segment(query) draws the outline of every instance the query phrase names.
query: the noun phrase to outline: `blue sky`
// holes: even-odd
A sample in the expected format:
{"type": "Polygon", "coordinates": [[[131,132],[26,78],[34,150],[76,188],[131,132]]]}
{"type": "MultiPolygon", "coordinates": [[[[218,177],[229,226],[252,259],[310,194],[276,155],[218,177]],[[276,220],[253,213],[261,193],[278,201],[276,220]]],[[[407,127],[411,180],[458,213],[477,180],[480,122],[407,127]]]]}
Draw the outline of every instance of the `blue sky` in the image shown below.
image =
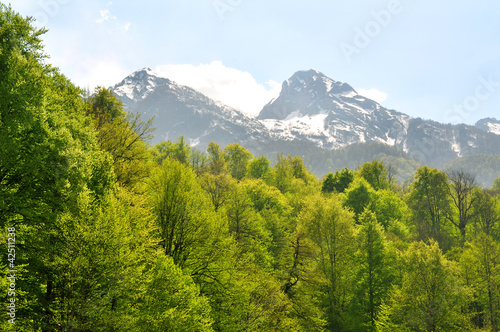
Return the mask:
{"type": "Polygon", "coordinates": [[[474,1],[384,0],[361,1],[291,0],[145,0],[141,1],[17,0],[12,2],[12,8],[24,15],[34,16],[49,31],[44,38],[47,52],[51,57],[51,63],[58,67],[79,86],[113,85],[135,70],[148,67],[182,84],[190,85],[215,98],[253,114],[278,93],[281,83],[298,70],[315,68],[335,80],[347,82],[360,92],[379,101],[382,105],[418,117],[453,123],[472,123],[484,117],[500,117],[500,2],[494,0],[474,1]]]}

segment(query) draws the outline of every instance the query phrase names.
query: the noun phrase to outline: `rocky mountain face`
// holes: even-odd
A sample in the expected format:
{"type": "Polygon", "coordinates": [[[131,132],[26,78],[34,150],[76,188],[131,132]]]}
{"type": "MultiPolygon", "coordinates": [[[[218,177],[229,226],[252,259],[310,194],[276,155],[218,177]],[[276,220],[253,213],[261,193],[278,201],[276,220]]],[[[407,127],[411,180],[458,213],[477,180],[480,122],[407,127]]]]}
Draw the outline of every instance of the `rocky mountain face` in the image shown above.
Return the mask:
{"type": "Polygon", "coordinates": [[[280,96],[264,107],[258,118],[267,127],[274,137],[286,140],[305,140],[310,141],[323,148],[330,149],[338,149],[354,143],[373,142],[378,142],[392,145],[403,146],[406,138],[410,117],[404,114],[384,108],[374,101],[360,95],[348,84],[335,81],[315,70],[297,72],[288,80],[284,81],[280,96]]]}
{"type": "Polygon", "coordinates": [[[493,118],[486,118],[481,120],[480,120],[474,125],[477,127],[487,132],[492,133],[498,135],[500,135],[500,120],[497,120],[493,118]]]}
{"type": "Polygon", "coordinates": [[[265,106],[258,118],[269,130],[275,139],[310,141],[323,148],[330,149],[339,149],[354,143],[377,142],[393,146],[418,158],[421,162],[437,167],[458,157],[477,154],[500,155],[500,121],[493,119],[483,119],[474,126],[466,125],[449,125],[412,117],[397,111],[385,108],[376,102],[360,95],[348,84],[335,81],[315,70],[297,72],[289,79],[284,82],[280,96],[265,106]]]}
{"type": "Polygon", "coordinates": [[[156,129],[152,145],[167,140],[175,140],[182,135],[193,145],[205,147],[212,141],[216,142],[223,146],[235,142],[246,143],[257,140],[262,141],[270,139],[265,126],[255,119],[249,117],[237,110],[211,99],[189,87],[179,85],[168,79],[160,77],[147,67],[130,75],[110,89],[118,96],[128,111],[140,113],[144,121],[153,117],[153,125],[156,129]]]}
{"type": "Polygon", "coordinates": [[[142,113],[144,120],[154,116],[154,125],[157,129],[153,144],[168,139],[174,140],[182,135],[194,145],[204,149],[211,140],[223,146],[237,141],[251,150],[267,153],[272,145],[274,150],[282,148],[281,152],[289,153],[287,149],[291,144],[328,150],[341,149],[354,143],[377,142],[394,147],[416,157],[422,162],[436,168],[459,157],[481,154],[500,155],[500,121],[490,118],[479,121],[475,126],[444,124],[412,117],[400,112],[385,108],[376,102],[359,94],[348,84],[335,81],[316,70],[299,71],[283,83],[280,95],[265,106],[257,118],[252,118],[235,109],[213,100],[194,90],[158,76],[147,67],[132,74],[111,88],[129,111],[142,113]]]}

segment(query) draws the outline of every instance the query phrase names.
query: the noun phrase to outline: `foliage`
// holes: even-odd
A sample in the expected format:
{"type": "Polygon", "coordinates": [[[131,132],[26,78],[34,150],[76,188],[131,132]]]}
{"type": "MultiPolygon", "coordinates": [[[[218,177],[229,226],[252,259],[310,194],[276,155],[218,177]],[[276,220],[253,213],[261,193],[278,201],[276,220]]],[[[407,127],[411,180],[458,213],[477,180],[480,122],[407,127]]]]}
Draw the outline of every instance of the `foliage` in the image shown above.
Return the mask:
{"type": "Polygon", "coordinates": [[[191,265],[192,251],[199,246],[202,246],[210,235],[212,225],[206,221],[215,218],[214,214],[211,210],[211,205],[197,182],[193,171],[176,160],[168,158],[163,161],[161,168],[152,175],[148,191],[153,212],[160,232],[161,244],[166,255],[172,257],[177,265],[184,267],[191,265]]]}
{"type": "Polygon", "coordinates": [[[363,164],[359,171],[359,175],[363,177],[375,190],[385,189],[389,188],[389,184],[388,173],[383,163],[376,160],[371,161],[373,162],[363,164]]]}
{"type": "Polygon", "coordinates": [[[463,269],[467,277],[471,282],[475,297],[478,303],[480,303],[479,309],[476,315],[479,325],[488,327],[492,331],[497,331],[500,327],[500,245],[489,236],[485,234],[481,234],[471,242],[467,242],[461,261],[463,269]]]}
{"type": "Polygon", "coordinates": [[[151,149],[151,153],[155,162],[161,165],[163,161],[167,158],[175,159],[184,164],[187,164],[190,160],[193,161],[194,160],[193,155],[195,153],[185,141],[184,136],[180,136],[176,142],[174,143],[168,140],[168,141],[161,142],[156,145],[151,149]]]}
{"type": "Polygon", "coordinates": [[[458,273],[456,265],[446,259],[439,248],[437,242],[432,241],[429,245],[419,242],[412,243],[404,255],[401,267],[404,271],[402,283],[394,288],[388,301],[383,306],[377,322],[378,331],[470,331],[469,318],[464,312],[468,301],[468,291],[454,276],[458,273]]]}
{"type": "MultiPolygon", "coordinates": [[[[500,202],[498,179],[490,191],[476,186],[474,177],[461,169],[447,174],[425,166],[417,168],[412,184],[401,189],[395,182],[397,168],[410,175],[417,164],[405,154],[379,144],[357,145],[336,152],[319,152],[307,145],[294,146],[297,155],[278,154],[273,165],[265,156],[255,158],[237,142],[222,148],[212,141],[206,151],[197,151],[182,137],[149,147],[147,142],[151,127],[136,115],[127,113],[117,98],[108,89],[98,88],[90,97],[47,63],[40,40],[45,31],[34,28],[31,19],[22,17],[1,4],[0,24],[0,225],[4,231],[15,228],[16,324],[0,321],[1,331],[480,331],[499,330],[500,286],[500,202]],[[318,180],[307,168],[316,152],[330,158],[324,168],[345,167],[318,180]]],[[[11,258],[0,263],[1,300],[6,304],[12,297],[8,293],[11,258]]],[[[7,252],[9,244],[6,237],[0,240],[0,250],[7,252]]]]}
{"type": "Polygon", "coordinates": [[[174,264],[173,259],[162,255],[158,255],[151,268],[147,270],[148,278],[144,290],[141,295],[140,304],[138,310],[141,314],[135,326],[135,331],[183,331],[187,332],[192,331],[214,331],[211,327],[213,322],[209,303],[207,299],[200,295],[199,289],[190,277],[183,274],[182,270],[174,264]]]}
{"type": "Polygon", "coordinates": [[[355,179],[349,186],[345,192],[344,199],[344,206],[350,209],[354,213],[354,217],[356,221],[359,219],[360,214],[364,212],[367,208],[372,209],[374,208],[374,204],[376,200],[376,192],[368,182],[364,178],[360,177],[356,177],[355,179]]]}
{"type": "Polygon", "coordinates": [[[482,154],[480,155],[464,156],[451,161],[445,164],[441,169],[448,170],[455,170],[460,169],[470,173],[477,174],[476,180],[479,185],[483,187],[491,187],[495,179],[500,175],[500,157],[493,155],[486,155],[482,154]]]}
{"type": "Polygon", "coordinates": [[[322,183],[322,189],[321,187],[322,192],[332,192],[343,193],[347,189],[354,179],[354,175],[353,172],[346,168],[345,168],[340,171],[336,170],[335,174],[329,172],[325,177],[322,183]]]}
{"type": "Polygon", "coordinates": [[[250,152],[243,147],[237,143],[235,144],[231,144],[225,147],[224,152],[224,156],[226,160],[228,170],[232,177],[237,180],[241,180],[245,175],[247,171],[248,164],[252,156],[250,152]]]}
{"type": "Polygon", "coordinates": [[[450,231],[446,224],[446,217],[452,213],[451,203],[448,194],[448,188],[447,186],[448,178],[446,174],[436,169],[432,169],[424,165],[418,169],[415,175],[415,182],[412,184],[409,199],[409,207],[413,210],[414,222],[417,229],[418,237],[421,240],[433,239],[439,243],[442,248],[449,249],[451,245],[451,236],[450,231]]]}
{"type": "Polygon", "coordinates": [[[350,302],[352,294],[352,273],[354,266],[354,262],[351,258],[355,251],[355,232],[353,216],[349,211],[345,210],[336,198],[325,198],[321,197],[313,197],[301,214],[299,218],[308,236],[315,245],[315,254],[317,267],[323,280],[319,281],[317,287],[320,292],[321,304],[326,316],[328,330],[342,330],[346,328],[345,324],[346,320],[344,308],[350,302]]]}
{"type": "Polygon", "coordinates": [[[256,158],[249,162],[247,169],[247,173],[250,177],[258,179],[260,178],[264,178],[269,172],[271,168],[270,167],[270,161],[265,156],[261,156],[257,158],[256,158]]]}
{"type": "Polygon", "coordinates": [[[493,182],[492,188],[491,186],[492,191],[496,192],[500,192],[500,177],[496,178],[493,182]]]}
{"type": "Polygon", "coordinates": [[[448,214],[447,218],[460,232],[462,244],[466,238],[466,231],[470,220],[472,208],[477,196],[472,195],[477,186],[474,175],[463,170],[454,170],[449,175],[450,185],[446,186],[448,190],[448,194],[451,200],[452,204],[456,209],[456,214],[448,214]]]}
{"type": "Polygon", "coordinates": [[[98,86],[87,102],[88,106],[87,115],[92,117],[96,129],[98,141],[102,150],[109,152],[113,159],[113,163],[114,169],[118,182],[125,186],[133,187],[147,177],[148,172],[146,162],[149,157],[147,149],[147,142],[150,137],[151,130],[151,119],[147,122],[141,121],[139,114],[127,114],[123,108],[123,104],[118,99],[110,90],[98,86]]]}
{"type": "Polygon", "coordinates": [[[390,289],[392,281],[392,274],[391,270],[392,266],[389,256],[383,228],[377,221],[375,214],[366,209],[360,217],[360,222],[361,226],[358,235],[358,246],[356,254],[356,259],[359,264],[355,278],[356,283],[354,292],[356,295],[353,299],[352,310],[354,310],[354,316],[358,316],[361,318],[352,323],[367,330],[374,330],[376,321],[382,302],[386,299],[390,289]]]}

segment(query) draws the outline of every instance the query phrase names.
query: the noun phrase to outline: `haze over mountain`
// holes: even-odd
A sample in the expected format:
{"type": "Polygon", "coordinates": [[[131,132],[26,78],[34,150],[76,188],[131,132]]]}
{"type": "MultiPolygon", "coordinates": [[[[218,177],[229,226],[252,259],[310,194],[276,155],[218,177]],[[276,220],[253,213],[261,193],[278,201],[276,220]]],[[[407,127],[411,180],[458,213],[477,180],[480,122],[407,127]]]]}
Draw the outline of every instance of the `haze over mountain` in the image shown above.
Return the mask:
{"type": "Polygon", "coordinates": [[[500,156],[500,121],[490,118],[478,121],[476,125],[452,125],[411,117],[395,110],[388,109],[376,102],[357,93],[349,84],[336,81],[316,70],[298,71],[283,83],[279,97],[269,102],[256,118],[249,117],[240,111],[213,100],[191,88],[179,85],[168,79],[161,77],[147,67],[133,73],[111,88],[129,111],[140,112],[145,120],[154,116],[155,135],[152,144],[168,139],[174,140],[183,135],[191,144],[203,149],[213,140],[223,146],[238,141],[251,151],[269,155],[277,152],[298,153],[292,146],[301,146],[303,150],[336,150],[358,143],[381,143],[395,148],[430,166],[439,167],[460,157],[476,155],[491,155],[500,156]]]}

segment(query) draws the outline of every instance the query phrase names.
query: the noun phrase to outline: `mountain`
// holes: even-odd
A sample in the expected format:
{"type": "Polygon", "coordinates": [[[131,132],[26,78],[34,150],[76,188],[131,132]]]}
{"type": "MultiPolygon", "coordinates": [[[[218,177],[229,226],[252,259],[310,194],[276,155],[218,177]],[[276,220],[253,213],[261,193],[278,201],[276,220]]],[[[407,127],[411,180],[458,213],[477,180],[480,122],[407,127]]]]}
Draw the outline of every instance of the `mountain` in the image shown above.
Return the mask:
{"type": "Polygon", "coordinates": [[[360,95],[348,84],[335,81],[315,70],[297,72],[288,80],[283,83],[280,96],[265,106],[257,118],[262,121],[274,136],[286,140],[305,140],[313,142],[322,148],[331,149],[337,149],[354,143],[373,142],[378,142],[402,147],[406,138],[408,125],[410,117],[404,114],[384,108],[374,101],[360,95]]]}
{"type": "Polygon", "coordinates": [[[327,149],[338,149],[355,143],[378,142],[393,146],[416,157],[422,162],[437,167],[459,157],[478,154],[500,155],[500,127],[500,122],[494,119],[486,119],[475,126],[465,125],[449,125],[418,118],[413,118],[403,113],[385,108],[376,102],[359,94],[348,84],[332,80],[317,70],[309,70],[296,72],[292,77],[284,82],[279,97],[266,105],[257,118],[265,125],[275,139],[294,141],[309,141],[320,147],[327,149]]]}
{"type": "Polygon", "coordinates": [[[492,133],[498,135],[500,135],[500,120],[497,120],[493,118],[485,118],[476,122],[475,126],[487,132],[492,133]]]}
{"type": "MultiPolygon", "coordinates": [[[[335,153],[328,153],[357,144],[376,143],[391,147],[405,155],[399,157],[397,152],[390,152],[391,158],[404,159],[414,167],[416,161],[440,168],[459,158],[478,155],[487,156],[500,156],[500,121],[491,118],[480,120],[474,125],[458,125],[444,124],[411,116],[382,106],[378,103],[357,93],[349,84],[335,81],[316,70],[299,71],[283,82],[280,95],[265,106],[256,118],[249,117],[240,111],[213,100],[193,89],[159,76],[147,67],[133,73],[111,88],[129,111],[138,112],[146,119],[154,117],[154,125],[157,129],[153,144],[169,139],[174,140],[183,135],[194,146],[204,150],[211,140],[223,146],[238,141],[252,152],[272,156],[280,152],[306,156],[316,155],[318,159],[313,161],[315,173],[320,176],[346,163],[335,153]]],[[[360,160],[370,158],[368,149],[360,160]]]]}
{"type": "Polygon", "coordinates": [[[207,97],[194,89],[180,85],[170,80],[159,76],[149,68],[145,68],[131,74],[114,86],[110,88],[124,104],[128,111],[140,113],[143,119],[153,118],[153,125],[156,129],[153,144],[167,140],[174,140],[183,135],[191,144],[206,147],[210,141],[215,141],[223,146],[235,142],[250,143],[248,142],[269,140],[269,135],[266,128],[261,122],[249,117],[237,110],[207,97]]]}

